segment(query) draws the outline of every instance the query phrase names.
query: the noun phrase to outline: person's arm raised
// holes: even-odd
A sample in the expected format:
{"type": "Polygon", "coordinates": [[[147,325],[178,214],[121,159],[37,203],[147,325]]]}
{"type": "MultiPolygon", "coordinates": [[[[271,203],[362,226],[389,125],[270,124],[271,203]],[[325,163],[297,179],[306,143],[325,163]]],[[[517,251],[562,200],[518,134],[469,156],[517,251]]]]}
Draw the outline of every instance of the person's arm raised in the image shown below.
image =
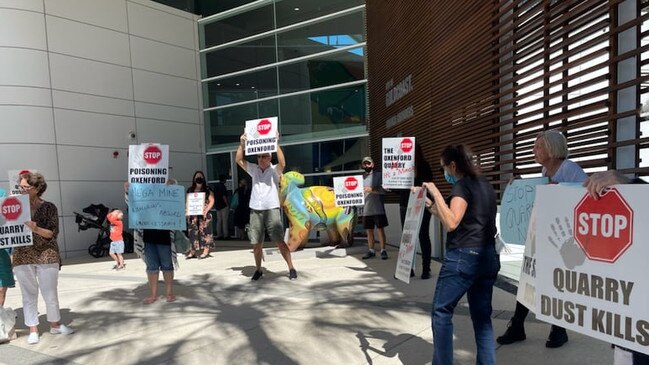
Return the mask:
{"type": "Polygon", "coordinates": [[[235,158],[235,162],[243,169],[247,171],[247,162],[244,158],[244,152],[245,144],[247,139],[245,133],[240,136],[240,144],[237,149],[235,158]]]}
{"type": "Polygon", "coordinates": [[[279,174],[283,173],[284,169],[286,165],[285,157],[282,149],[279,144],[279,131],[277,134],[277,143],[278,141],[277,150],[277,155],[278,163],[276,169],[277,173],[279,174]]]}

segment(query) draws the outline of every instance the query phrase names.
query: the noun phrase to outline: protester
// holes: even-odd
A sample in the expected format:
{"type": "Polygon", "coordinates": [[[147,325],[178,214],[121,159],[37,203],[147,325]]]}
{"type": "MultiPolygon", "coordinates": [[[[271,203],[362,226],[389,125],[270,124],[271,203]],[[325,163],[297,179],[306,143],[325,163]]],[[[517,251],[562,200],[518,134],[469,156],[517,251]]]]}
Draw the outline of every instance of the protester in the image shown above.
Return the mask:
{"type": "Polygon", "coordinates": [[[381,251],[381,259],[387,260],[388,256],[385,249],[386,239],[384,228],[388,226],[388,222],[384,206],[384,197],[386,193],[382,186],[382,176],[380,171],[375,171],[373,159],[367,156],[362,159],[362,166],[365,171],[363,175],[363,179],[365,198],[365,203],[363,209],[363,225],[366,230],[368,242],[368,251],[361,259],[368,259],[376,257],[374,248],[375,246],[374,230],[376,226],[378,232],[381,251]]]}
{"type": "Polygon", "coordinates": [[[228,199],[227,188],[225,183],[228,177],[224,174],[219,175],[219,180],[215,187],[215,205],[217,212],[217,222],[216,220],[217,228],[217,239],[225,239],[229,238],[228,222],[229,210],[229,204],[228,199]]]}
{"type": "Polygon", "coordinates": [[[426,208],[439,218],[447,231],[446,254],[439,275],[433,301],[432,319],[434,350],[432,365],[453,365],[453,326],[452,319],[455,307],[463,296],[467,295],[477,348],[477,364],[488,365],[496,363],[494,336],[491,320],[493,287],[500,267],[499,257],[495,247],[496,227],[495,223],[497,207],[495,191],[487,179],[479,175],[471,155],[463,145],[450,145],[443,150],[440,160],[446,180],[453,186],[450,195],[446,200],[433,182],[427,182],[422,185],[434,199],[426,199],[426,208]]]}
{"type": "MultiPolygon", "coordinates": [[[[566,139],[560,131],[556,130],[551,130],[539,133],[535,141],[533,149],[535,161],[542,166],[542,176],[548,177],[551,183],[580,183],[586,180],[587,176],[580,166],[567,158],[569,153],[566,139]]],[[[510,344],[518,341],[522,341],[526,339],[524,324],[525,319],[529,312],[529,309],[519,302],[517,302],[514,315],[511,320],[505,333],[501,336],[497,338],[497,342],[502,345],[510,344]]],[[[549,348],[556,348],[560,347],[568,341],[566,329],[552,324],[550,333],[546,342],[545,346],[549,348]]]]}
{"type": "Polygon", "coordinates": [[[234,209],[234,217],[235,235],[237,239],[245,239],[247,235],[245,227],[249,224],[250,214],[250,209],[249,207],[251,191],[246,178],[241,178],[239,181],[239,185],[233,195],[231,209],[234,209]],[[235,198],[236,200],[236,207],[235,204],[235,198]]]}
{"type": "MultiPolygon", "coordinates": [[[[275,166],[271,162],[271,153],[257,154],[257,164],[244,160],[244,147],[247,139],[245,133],[240,138],[240,144],[237,150],[235,159],[237,164],[252,177],[252,189],[249,206],[250,210],[250,221],[248,234],[253,248],[256,270],[252,277],[251,281],[258,281],[263,275],[261,265],[263,250],[264,232],[267,231],[272,241],[276,242],[281,254],[288,265],[289,271],[289,279],[297,279],[297,273],[293,266],[290,251],[284,240],[284,230],[281,217],[278,191],[279,177],[285,166],[285,158],[281,147],[277,145],[277,158],[278,162],[275,166]]],[[[279,141],[279,134],[276,139],[279,141]]]]}
{"type": "Polygon", "coordinates": [[[107,218],[110,223],[110,236],[111,242],[109,251],[109,255],[114,259],[116,263],[113,268],[116,270],[123,270],[125,265],[123,257],[124,249],[124,243],[122,231],[123,231],[123,212],[117,209],[113,209],[107,216],[107,218]]]}
{"type": "Polygon", "coordinates": [[[205,193],[205,200],[202,215],[188,217],[188,233],[190,244],[190,248],[186,255],[186,259],[196,258],[196,252],[201,252],[197,259],[203,259],[209,257],[210,248],[213,244],[213,239],[211,223],[212,221],[212,216],[210,212],[215,203],[214,194],[205,181],[205,176],[202,171],[196,171],[193,177],[191,186],[187,189],[187,193],[201,192],[205,193]]]}
{"type": "Polygon", "coordinates": [[[39,288],[46,306],[47,319],[50,324],[50,333],[68,335],[74,333],[73,329],[61,323],[58,295],[58,281],[59,271],[62,263],[57,242],[57,237],[59,232],[57,207],[52,203],[44,200],[40,197],[48,188],[42,173],[28,173],[20,174],[19,188],[22,194],[29,194],[31,219],[24,224],[33,232],[33,245],[15,248],[13,258],[14,273],[21,289],[25,325],[29,327],[30,333],[27,339],[28,344],[35,344],[39,342],[38,323],[38,296],[39,288]]]}

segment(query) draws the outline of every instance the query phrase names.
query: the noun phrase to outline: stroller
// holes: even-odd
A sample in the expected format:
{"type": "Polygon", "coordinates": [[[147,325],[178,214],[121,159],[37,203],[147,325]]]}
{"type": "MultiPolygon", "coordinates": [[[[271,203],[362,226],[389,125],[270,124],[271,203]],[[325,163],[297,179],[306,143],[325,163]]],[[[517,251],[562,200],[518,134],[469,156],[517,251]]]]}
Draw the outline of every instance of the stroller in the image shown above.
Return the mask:
{"type": "MultiPolygon", "coordinates": [[[[78,225],[78,231],[84,231],[90,229],[99,229],[96,241],[88,247],[88,253],[95,258],[103,257],[108,255],[111,241],[110,236],[110,224],[106,218],[109,211],[107,207],[102,204],[92,204],[87,207],[82,209],[81,213],[75,212],[75,221],[78,225]]],[[[132,253],[134,250],[134,240],[133,235],[127,232],[123,232],[124,250],[125,253],[132,253]]]]}

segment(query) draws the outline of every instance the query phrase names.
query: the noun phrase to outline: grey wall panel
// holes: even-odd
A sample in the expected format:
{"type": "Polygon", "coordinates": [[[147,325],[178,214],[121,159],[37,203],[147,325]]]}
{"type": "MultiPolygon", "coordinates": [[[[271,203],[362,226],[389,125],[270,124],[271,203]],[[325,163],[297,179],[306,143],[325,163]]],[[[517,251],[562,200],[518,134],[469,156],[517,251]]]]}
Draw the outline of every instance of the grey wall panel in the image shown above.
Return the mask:
{"type": "Polygon", "coordinates": [[[66,146],[59,146],[58,151],[59,155],[61,180],[68,181],[125,181],[127,177],[127,171],[128,165],[126,149],[96,148],[88,147],[66,146]],[[118,158],[113,158],[113,153],[114,149],[120,151],[118,158]]]}
{"type": "Polygon", "coordinates": [[[0,0],[0,7],[7,8],[20,9],[38,12],[43,13],[43,0],[0,0]]]}
{"type": "Polygon", "coordinates": [[[46,16],[48,45],[51,52],[55,52],[73,56],[112,63],[124,66],[130,66],[129,40],[127,34],[108,29],[102,28],[48,15],[46,16]]]}
{"type": "Polygon", "coordinates": [[[175,121],[196,124],[200,123],[200,114],[201,112],[196,109],[184,108],[155,104],[140,102],[135,102],[136,117],[162,120],[175,121]]]}
{"type": "Polygon", "coordinates": [[[135,131],[135,118],[86,112],[67,110],[55,109],[54,112],[56,124],[57,142],[63,144],[82,146],[117,148],[128,149],[128,145],[134,143],[134,140],[129,138],[129,131],[135,131]]]}
{"type": "Polygon", "coordinates": [[[191,181],[193,175],[196,170],[202,169],[203,162],[205,158],[203,154],[192,153],[170,152],[170,162],[171,172],[170,177],[174,178],[185,185],[184,182],[191,181]]]}
{"type": "Polygon", "coordinates": [[[0,8],[0,46],[14,47],[33,48],[42,50],[46,50],[44,17],[42,13],[38,13],[29,11],[6,9],[0,8]]]}
{"type": "Polygon", "coordinates": [[[192,79],[196,79],[197,71],[194,61],[196,51],[167,44],[149,40],[134,36],[130,36],[130,41],[133,66],[135,68],[192,79]]]}
{"type": "Polygon", "coordinates": [[[19,170],[28,168],[32,169],[36,169],[44,175],[47,180],[59,180],[57,165],[57,153],[54,145],[32,144],[0,144],[0,156],[4,156],[0,160],[0,173],[3,180],[9,180],[6,175],[8,170],[19,170]]]}
{"type": "Polygon", "coordinates": [[[64,91],[54,90],[53,95],[54,106],[60,108],[93,112],[126,116],[134,116],[134,104],[132,100],[125,100],[99,96],[90,95],[64,91]]]}
{"type": "Polygon", "coordinates": [[[87,252],[88,246],[96,241],[97,234],[98,230],[94,229],[90,229],[85,231],[78,231],[78,226],[75,222],[75,216],[65,216],[60,218],[59,223],[60,229],[63,228],[65,233],[66,234],[60,233],[58,238],[60,250],[65,257],[88,256],[88,258],[92,258],[87,252]]]}
{"type": "Polygon", "coordinates": [[[63,211],[62,207],[62,203],[60,187],[60,181],[51,179],[46,172],[42,171],[38,171],[43,173],[46,182],[48,186],[45,192],[42,196],[43,199],[52,203],[56,205],[58,211],[58,215],[61,216],[63,211]]]}
{"type": "Polygon", "coordinates": [[[0,48],[0,70],[11,70],[11,72],[0,72],[0,85],[18,86],[50,87],[48,63],[47,53],[43,51],[27,49],[11,48],[0,48]]]}
{"type": "Polygon", "coordinates": [[[90,1],[86,0],[45,0],[45,11],[47,14],[54,15],[120,31],[127,32],[126,10],[126,6],[124,1],[109,0],[111,1],[97,0],[90,1]]]}
{"type": "Polygon", "coordinates": [[[26,87],[0,86],[0,105],[19,105],[52,107],[52,98],[50,89],[40,88],[26,87]]]}
{"type": "Polygon", "coordinates": [[[55,89],[85,93],[93,95],[113,97],[123,99],[133,99],[133,94],[131,72],[130,68],[55,54],[50,55],[52,86],[55,89]]]}
{"type": "Polygon", "coordinates": [[[170,76],[139,70],[133,70],[133,77],[135,100],[145,102],[183,107],[192,108],[198,108],[198,81],[170,76]]]}
{"type": "Polygon", "coordinates": [[[128,2],[127,4],[128,10],[129,32],[134,35],[195,50],[193,33],[196,32],[196,22],[184,17],[153,9],[150,7],[128,2]]]}
{"type": "Polygon", "coordinates": [[[43,107],[17,106],[0,105],[0,119],[3,126],[0,136],[0,143],[51,144],[55,144],[54,131],[54,125],[52,115],[52,109],[43,107]],[[4,126],[10,126],[5,129],[4,126]]]}
{"type": "Polygon", "coordinates": [[[97,204],[100,203],[105,205],[110,208],[114,208],[125,209],[124,196],[124,181],[107,182],[99,181],[90,181],[86,182],[78,181],[65,181],[61,182],[61,193],[64,209],[61,214],[65,216],[74,216],[73,211],[81,212],[81,209],[93,203],[97,204]]]}
{"type": "Polygon", "coordinates": [[[198,153],[202,151],[201,142],[201,133],[199,125],[146,119],[137,118],[138,136],[146,136],[146,140],[139,139],[141,143],[156,142],[169,145],[170,151],[185,152],[193,152],[198,153]]]}

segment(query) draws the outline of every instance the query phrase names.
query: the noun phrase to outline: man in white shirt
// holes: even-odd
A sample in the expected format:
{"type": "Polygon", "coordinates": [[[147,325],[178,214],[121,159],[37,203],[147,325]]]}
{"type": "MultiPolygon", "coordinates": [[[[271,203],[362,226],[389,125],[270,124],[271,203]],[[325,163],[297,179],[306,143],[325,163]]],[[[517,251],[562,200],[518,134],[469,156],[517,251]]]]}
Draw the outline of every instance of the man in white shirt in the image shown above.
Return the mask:
{"type": "Polygon", "coordinates": [[[267,231],[272,241],[276,243],[289,268],[289,278],[292,280],[297,278],[297,273],[293,266],[290,251],[284,240],[284,231],[280,211],[279,195],[278,194],[279,178],[285,166],[285,159],[281,147],[277,145],[277,166],[271,163],[271,153],[257,155],[257,164],[244,160],[244,151],[246,140],[245,133],[240,137],[240,144],[237,150],[235,159],[237,164],[252,177],[252,189],[249,206],[250,210],[249,238],[253,247],[256,269],[251,281],[258,281],[263,275],[261,267],[264,231],[267,231]]]}

